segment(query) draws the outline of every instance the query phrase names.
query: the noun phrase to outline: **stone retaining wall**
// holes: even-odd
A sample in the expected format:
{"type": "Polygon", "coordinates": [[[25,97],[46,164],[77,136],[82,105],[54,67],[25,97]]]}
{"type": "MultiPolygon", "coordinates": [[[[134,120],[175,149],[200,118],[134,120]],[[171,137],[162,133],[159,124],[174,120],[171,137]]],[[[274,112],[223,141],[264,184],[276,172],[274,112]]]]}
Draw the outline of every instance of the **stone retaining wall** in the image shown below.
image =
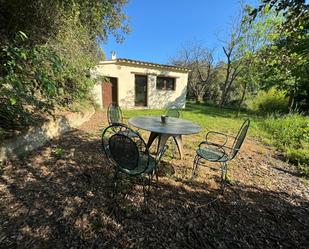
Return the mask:
{"type": "Polygon", "coordinates": [[[80,112],[70,113],[55,120],[51,120],[43,124],[42,126],[30,128],[28,131],[23,134],[11,139],[5,140],[0,144],[0,162],[7,160],[16,158],[42,146],[47,142],[52,139],[58,137],[62,134],[74,128],[76,128],[85,122],[89,120],[94,113],[95,112],[94,108],[88,108],[90,109],[80,112]]]}

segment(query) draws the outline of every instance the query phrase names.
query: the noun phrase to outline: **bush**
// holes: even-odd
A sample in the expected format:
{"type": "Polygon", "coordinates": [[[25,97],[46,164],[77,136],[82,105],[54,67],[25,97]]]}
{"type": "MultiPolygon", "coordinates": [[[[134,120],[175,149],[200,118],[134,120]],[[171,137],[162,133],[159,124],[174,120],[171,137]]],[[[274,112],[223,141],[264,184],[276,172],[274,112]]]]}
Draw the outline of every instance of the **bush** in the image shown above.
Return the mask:
{"type": "MultiPolygon", "coordinates": [[[[82,51],[82,45],[68,47],[65,51],[64,47],[69,42],[57,43],[57,49],[53,46],[36,45],[29,47],[26,43],[28,39],[24,32],[19,32],[14,43],[3,45],[0,49],[0,60],[5,62],[1,68],[0,81],[0,116],[2,121],[0,127],[7,132],[8,135],[15,131],[19,131],[30,125],[34,125],[41,121],[46,114],[51,114],[55,106],[68,106],[77,101],[83,100],[89,97],[94,81],[88,77],[90,67],[94,65],[90,52],[75,52],[72,59],[67,53],[73,54],[73,50],[82,51]]],[[[77,31],[77,35],[82,36],[77,31]]],[[[74,44],[75,40],[70,43],[74,44]]]]}
{"type": "Polygon", "coordinates": [[[100,50],[98,41],[106,41],[109,34],[113,34],[118,40],[122,40],[123,34],[128,33],[127,17],[122,11],[122,7],[126,4],[126,0],[59,1],[37,0],[22,1],[18,0],[1,1],[0,16],[0,127],[0,138],[2,139],[13,134],[18,133],[30,125],[34,125],[42,121],[48,114],[52,114],[54,109],[63,106],[69,107],[75,103],[89,101],[94,80],[90,78],[90,70],[96,63],[100,50]]]}
{"type": "Polygon", "coordinates": [[[272,116],[266,119],[260,123],[262,129],[268,133],[273,144],[284,152],[286,157],[293,163],[299,165],[301,170],[309,177],[309,117],[306,117],[299,114],[291,114],[283,117],[279,118],[272,116]]]}
{"type": "Polygon", "coordinates": [[[286,97],[284,92],[276,90],[275,88],[271,88],[270,90],[266,91],[259,91],[259,92],[256,96],[252,96],[247,102],[247,104],[248,108],[254,111],[256,111],[268,113],[287,113],[288,111],[288,100],[286,97]]]}

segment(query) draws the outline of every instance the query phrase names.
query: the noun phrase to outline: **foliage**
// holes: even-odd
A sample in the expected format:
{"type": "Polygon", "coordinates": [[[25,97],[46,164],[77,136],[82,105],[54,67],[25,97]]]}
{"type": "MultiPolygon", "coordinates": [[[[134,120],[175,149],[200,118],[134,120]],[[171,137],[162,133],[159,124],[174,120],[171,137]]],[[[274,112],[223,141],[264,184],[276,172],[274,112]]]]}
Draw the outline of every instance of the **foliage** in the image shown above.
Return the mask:
{"type": "Polygon", "coordinates": [[[309,118],[303,116],[299,114],[292,114],[277,118],[273,116],[266,119],[260,123],[260,128],[265,130],[271,138],[275,146],[284,152],[287,157],[291,162],[299,164],[302,170],[309,173],[309,134],[309,118]]]}
{"type": "Polygon", "coordinates": [[[7,130],[20,128],[34,122],[38,116],[42,112],[51,110],[59,94],[59,80],[61,76],[61,60],[55,53],[43,46],[35,46],[31,48],[24,47],[19,45],[26,37],[24,33],[19,33],[14,43],[2,46],[1,51],[1,59],[4,63],[1,69],[0,86],[0,115],[2,120],[1,127],[7,130]]]}
{"type": "Polygon", "coordinates": [[[266,9],[273,9],[278,13],[282,13],[285,18],[284,24],[282,28],[293,32],[297,30],[303,20],[307,18],[306,15],[308,12],[308,5],[305,0],[263,0],[260,5],[256,8],[253,9],[250,13],[251,18],[254,19],[258,16],[259,13],[264,11],[266,9]]]}
{"type": "Polygon", "coordinates": [[[284,92],[276,90],[275,88],[271,88],[270,90],[266,91],[260,90],[256,96],[252,96],[247,100],[247,104],[248,108],[254,111],[256,111],[264,113],[287,113],[288,111],[288,100],[284,92]]]}
{"type": "Polygon", "coordinates": [[[65,153],[65,150],[59,146],[55,146],[57,147],[53,148],[52,152],[57,159],[59,159],[63,157],[65,153]]]}
{"type": "Polygon", "coordinates": [[[264,4],[260,6],[259,11],[255,8],[254,22],[258,22],[260,19],[265,17],[265,13],[269,12],[269,9],[275,9],[278,15],[282,16],[282,20],[273,32],[272,38],[267,46],[260,48],[255,54],[256,59],[255,66],[258,69],[255,75],[259,80],[261,88],[268,89],[274,86],[279,89],[284,90],[289,98],[289,111],[299,110],[306,111],[309,109],[309,83],[308,79],[309,73],[309,52],[308,48],[309,46],[309,17],[308,6],[302,1],[293,1],[278,0],[276,1],[264,1],[264,4]]]}
{"type": "Polygon", "coordinates": [[[94,66],[96,61],[104,56],[98,45],[98,40],[105,41],[111,32],[119,41],[123,39],[123,34],[128,31],[127,20],[121,9],[126,2],[125,0],[104,0],[84,1],[80,0],[56,1],[39,0],[35,1],[23,1],[17,0],[7,1],[1,0],[0,15],[0,101],[1,133],[3,137],[12,132],[19,131],[28,126],[37,123],[47,114],[52,114],[55,107],[64,106],[68,107],[79,101],[84,101],[90,98],[90,91],[95,81],[89,77],[89,70],[94,66]]]}
{"type": "Polygon", "coordinates": [[[127,18],[122,11],[122,7],[126,4],[126,0],[94,0],[90,1],[78,0],[71,0],[63,1],[57,0],[53,1],[45,0],[32,0],[28,1],[16,0],[0,0],[1,5],[0,12],[0,33],[3,39],[11,40],[20,29],[24,32],[31,38],[31,42],[41,43],[45,43],[54,38],[65,21],[68,14],[76,12],[78,21],[89,33],[89,38],[94,42],[98,38],[104,41],[111,32],[119,40],[123,40],[123,35],[129,31],[127,22],[127,18]]]}

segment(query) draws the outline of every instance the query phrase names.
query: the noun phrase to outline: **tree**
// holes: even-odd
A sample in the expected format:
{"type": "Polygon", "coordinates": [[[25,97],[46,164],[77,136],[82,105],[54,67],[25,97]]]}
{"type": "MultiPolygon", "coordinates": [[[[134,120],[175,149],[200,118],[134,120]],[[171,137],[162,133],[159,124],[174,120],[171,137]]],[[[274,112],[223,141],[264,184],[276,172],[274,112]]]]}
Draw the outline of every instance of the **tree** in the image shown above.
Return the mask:
{"type": "Polygon", "coordinates": [[[264,88],[275,87],[286,92],[286,94],[289,98],[289,110],[293,111],[300,108],[305,111],[309,110],[309,83],[308,79],[309,75],[309,19],[308,4],[300,0],[276,0],[270,1],[266,0],[257,8],[252,11],[250,15],[252,22],[264,17],[268,10],[278,13],[277,16],[282,16],[281,24],[277,26],[274,38],[269,42],[268,46],[261,48],[259,52],[260,59],[256,62],[260,68],[259,72],[260,76],[260,80],[264,88]]]}
{"type": "Polygon", "coordinates": [[[224,106],[228,102],[228,98],[231,90],[232,90],[232,86],[235,80],[241,72],[242,56],[242,29],[241,22],[243,17],[242,18],[242,14],[235,19],[229,35],[227,40],[222,42],[225,44],[222,48],[226,58],[225,71],[225,77],[224,82],[222,88],[222,93],[220,103],[220,107],[224,106]]]}
{"type": "Polygon", "coordinates": [[[259,13],[263,12],[266,9],[271,9],[278,13],[282,13],[285,18],[285,20],[282,26],[284,30],[285,29],[293,32],[293,31],[297,30],[303,21],[308,18],[309,5],[308,4],[307,5],[305,0],[263,0],[260,5],[256,8],[252,9],[252,10],[249,15],[250,15],[253,20],[257,17],[259,13]]]}
{"type": "Polygon", "coordinates": [[[99,51],[98,41],[106,41],[108,35],[113,34],[120,41],[128,30],[127,19],[121,8],[126,4],[126,0],[95,0],[91,1],[75,0],[62,1],[34,0],[25,1],[19,0],[0,0],[0,116],[1,120],[0,127],[7,131],[11,129],[19,130],[40,120],[47,114],[51,114],[55,107],[64,106],[68,107],[75,102],[91,100],[91,89],[95,82],[89,76],[89,69],[95,65],[99,51]]]}
{"type": "Polygon", "coordinates": [[[214,73],[214,68],[213,64],[214,62],[213,55],[213,51],[209,50],[198,43],[191,43],[178,51],[178,55],[175,58],[171,59],[171,64],[188,68],[190,69],[188,80],[188,86],[189,90],[193,95],[197,103],[203,100],[204,94],[208,87],[210,87],[211,83],[214,73]]]}
{"type": "Polygon", "coordinates": [[[259,80],[257,76],[260,73],[256,65],[259,58],[259,52],[269,45],[274,39],[278,37],[277,31],[282,22],[282,18],[269,9],[265,9],[260,13],[264,13],[259,18],[252,22],[250,17],[248,15],[253,9],[249,6],[245,6],[244,11],[244,15],[241,22],[240,26],[241,28],[239,52],[242,56],[241,60],[242,62],[238,82],[241,89],[241,95],[240,99],[238,103],[238,110],[236,116],[238,116],[240,112],[241,107],[245,99],[247,92],[247,88],[249,87],[251,91],[254,89],[254,91],[258,90],[259,86],[259,80]]]}

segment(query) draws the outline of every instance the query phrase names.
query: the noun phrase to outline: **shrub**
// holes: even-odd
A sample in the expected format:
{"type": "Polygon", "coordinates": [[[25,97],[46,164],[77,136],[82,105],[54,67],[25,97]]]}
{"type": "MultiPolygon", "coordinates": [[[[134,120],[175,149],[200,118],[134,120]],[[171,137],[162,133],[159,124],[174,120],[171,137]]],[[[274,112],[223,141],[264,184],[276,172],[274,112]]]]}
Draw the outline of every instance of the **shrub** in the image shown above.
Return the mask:
{"type": "Polygon", "coordinates": [[[76,52],[74,59],[65,53],[72,52],[73,49],[82,50],[81,46],[68,48],[66,52],[63,48],[68,42],[58,43],[58,50],[52,46],[35,45],[30,47],[26,45],[27,37],[23,32],[19,32],[14,43],[3,45],[0,49],[0,60],[4,62],[0,76],[0,116],[2,121],[0,127],[10,133],[17,130],[21,130],[25,127],[38,123],[46,113],[51,114],[55,106],[67,106],[76,101],[87,99],[90,94],[90,90],[94,83],[94,81],[88,77],[90,67],[94,64],[90,53],[76,52]]]}
{"type": "Polygon", "coordinates": [[[271,116],[266,119],[260,123],[262,129],[268,133],[273,144],[284,152],[286,156],[291,162],[296,164],[300,166],[302,171],[306,173],[308,177],[309,175],[309,117],[306,117],[299,114],[292,114],[279,118],[271,116]]]}
{"type": "Polygon", "coordinates": [[[284,92],[276,90],[275,88],[271,88],[270,90],[266,91],[259,91],[259,93],[254,97],[253,95],[247,102],[247,104],[248,108],[254,111],[258,111],[268,113],[275,113],[273,112],[282,113],[287,113],[288,111],[288,100],[286,97],[284,92]]]}
{"type": "Polygon", "coordinates": [[[94,66],[99,54],[99,40],[105,41],[109,34],[113,34],[118,40],[122,40],[123,34],[128,33],[127,19],[121,8],[126,4],[125,0],[62,1],[32,0],[27,1],[11,0],[12,1],[1,1],[0,17],[0,135],[2,139],[31,125],[39,123],[48,114],[52,114],[55,107],[70,106],[75,102],[86,101],[90,99],[91,89],[94,83],[90,76],[89,70],[94,66]]]}

